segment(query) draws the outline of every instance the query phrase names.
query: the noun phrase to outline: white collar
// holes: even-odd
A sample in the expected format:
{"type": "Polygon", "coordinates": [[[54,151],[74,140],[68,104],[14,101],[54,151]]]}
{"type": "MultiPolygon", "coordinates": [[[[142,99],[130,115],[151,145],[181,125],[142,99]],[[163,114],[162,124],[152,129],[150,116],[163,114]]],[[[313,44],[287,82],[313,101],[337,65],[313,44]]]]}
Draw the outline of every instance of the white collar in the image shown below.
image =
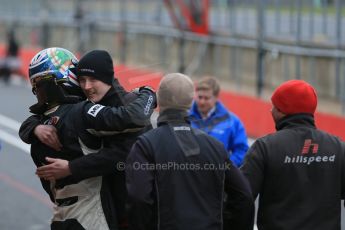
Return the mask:
{"type": "Polygon", "coordinates": [[[216,110],[216,106],[215,106],[211,109],[210,110],[205,117],[204,115],[203,117],[202,113],[200,113],[202,117],[203,120],[205,120],[209,118],[215,111],[216,110]]]}
{"type": "Polygon", "coordinates": [[[56,106],[44,112],[44,115],[48,115],[56,111],[59,107],[59,105],[56,106]]]}

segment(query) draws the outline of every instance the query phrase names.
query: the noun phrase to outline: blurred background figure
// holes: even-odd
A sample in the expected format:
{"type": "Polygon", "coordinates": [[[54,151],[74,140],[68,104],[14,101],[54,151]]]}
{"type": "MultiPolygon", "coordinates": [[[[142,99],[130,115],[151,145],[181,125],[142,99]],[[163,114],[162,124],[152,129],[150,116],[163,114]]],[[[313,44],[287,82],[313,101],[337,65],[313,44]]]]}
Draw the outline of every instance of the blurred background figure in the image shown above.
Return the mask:
{"type": "Polygon", "coordinates": [[[218,99],[220,88],[219,82],[215,78],[209,77],[205,77],[196,83],[196,94],[195,101],[192,106],[190,112],[192,127],[201,129],[206,133],[223,143],[224,147],[228,151],[229,157],[237,167],[241,166],[246,152],[248,150],[247,137],[244,126],[238,117],[233,113],[227,110],[227,109],[218,99]]]}
{"type": "Polygon", "coordinates": [[[20,69],[21,67],[21,61],[19,57],[18,57],[20,46],[16,38],[14,26],[9,31],[7,35],[7,40],[6,55],[4,59],[0,61],[0,75],[3,79],[5,83],[9,83],[10,77],[13,75],[18,75],[23,76],[20,69]]]}

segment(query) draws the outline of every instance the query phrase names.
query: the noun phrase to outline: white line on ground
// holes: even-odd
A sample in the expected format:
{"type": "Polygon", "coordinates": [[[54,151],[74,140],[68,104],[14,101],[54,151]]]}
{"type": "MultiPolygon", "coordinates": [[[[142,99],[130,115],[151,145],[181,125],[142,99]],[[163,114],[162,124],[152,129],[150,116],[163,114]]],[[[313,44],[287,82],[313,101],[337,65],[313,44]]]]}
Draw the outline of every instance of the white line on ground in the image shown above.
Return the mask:
{"type": "MultiPolygon", "coordinates": [[[[11,145],[20,149],[29,154],[30,154],[30,146],[21,141],[18,137],[8,133],[8,132],[1,130],[0,131],[0,137],[2,141],[6,142],[11,145]]],[[[1,114],[0,115],[0,125],[11,129],[18,133],[19,129],[21,124],[15,120],[1,114]]]]}
{"type": "Polygon", "coordinates": [[[0,137],[2,141],[6,142],[11,145],[22,150],[26,153],[30,154],[30,146],[21,141],[19,138],[6,132],[2,130],[0,130],[0,137]]]}
{"type": "Polygon", "coordinates": [[[20,127],[21,123],[20,123],[15,120],[1,114],[0,115],[0,124],[17,132],[18,132],[20,127]]]}

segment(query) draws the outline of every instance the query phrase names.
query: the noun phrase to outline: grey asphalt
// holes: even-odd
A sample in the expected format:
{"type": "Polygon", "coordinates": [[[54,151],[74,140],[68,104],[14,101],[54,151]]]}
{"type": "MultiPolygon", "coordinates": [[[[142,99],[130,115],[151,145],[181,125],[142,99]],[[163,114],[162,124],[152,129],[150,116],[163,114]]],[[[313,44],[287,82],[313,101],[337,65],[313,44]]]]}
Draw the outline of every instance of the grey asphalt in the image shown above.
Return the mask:
{"type": "MultiPolygon", "coordinates": [[[[49,223],[52,209],[49,205],[48,197],[42,189],[38,179],[34,174],[35,168],[33,163],[29,154],[18,148],[11,145],[1,138],[0,139],[1,145],[0,158],[0,230],[44,230],[49,229],[49,223]]],[[[29,115],[28,110],[28,106],[34,102],[34,97],[29,88],[22,86],[6,86],[0,80],[0,114],[15,120],[21,122],[29,115]]],[[[0,131],[5,132],[15,137],[18,137],[17,131],[0,124],[0,131]]]]}
{"type": "MultiPolygon", "coordinates": [[[[2,139],[0,134],[0,144],[1,142],[0,156],[0,230],[40,230],[49,229],[49,224],[52,211],[48,197],[42,189],[38,179],[35,175],[35,167],[31,160],[30,155],[26,152],[8,143],[9,140],[2,139]]],[[[0,81],[0,115],[4,115],[18,122],[22,122],[29,114],[28,107],[34,103],[35,98],[29,87],[22,85],[5,85],[0,81]]],[[[19,139],[16,131],[10,128],[6,127],[0,122],[0,133],[5,132],[19,139]]],[[[345,214],[343,211],[342,216],[342,229],[345,229],[345,214]]]]}

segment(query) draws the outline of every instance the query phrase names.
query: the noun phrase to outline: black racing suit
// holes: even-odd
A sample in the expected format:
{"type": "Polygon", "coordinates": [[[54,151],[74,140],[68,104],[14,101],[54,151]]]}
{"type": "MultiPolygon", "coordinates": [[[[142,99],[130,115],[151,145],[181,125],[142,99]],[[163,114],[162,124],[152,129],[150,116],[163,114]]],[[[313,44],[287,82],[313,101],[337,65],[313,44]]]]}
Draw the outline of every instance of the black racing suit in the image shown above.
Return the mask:
{"type": "Polygon", "coordinates": [[[130,206],[130,229],[137,230],[145,229],[150,230],[223,230],[222,212],[226,207],[231,214],[231,224],[228,229],[241,230],[253,230],[254,206],[252,196],[247,182],[240,172],[229,160],[227,152],[221,143],[199,130],[193,129],[186,120],[187,112],[177,110],[166,110],[158,117],[158,127],[141,135],[133,147],[127,160],[126,175],[130,206]],[[225,191],[228,196],[227,205],[223,206],[225,191]]]}
{"type": "Polygon", "coordinates": [[[299,114],[288,116],[279,121],[276,126],[277,132],[258,139],[249,150],[243,166],[240,168],[249,181],[255,199],[259,194],[259,205],[257,223],[259,230],[330,230],[340,230],[341,201],[345,196],[345,153],[344,144],[336,137],[315,128],[313,116],[306,114],[299,114]]]}
{"type": "MultiPolygon", "coordinates": [[[[107,131],[125,131],[136,130],[147,125],[152,111],[152,107],[155,103],[154,95],[149,90],[144,90],[134,102],[125,107],[113,108],[107,107],[89,102],[83,102],[76,104],[66,104],[58,106],[54,110],[48,111],[41,118],[40,123],[55,125],[58,131],[58,135],[63,146],[62,151],[56,152],[45,145],[31,138],[32,127],[35,122],[29,122],[36,119],[34,117],[22,125],[20,132],[20,136],[33,142],[31,148],[31,154],[34,161],[38,167],[46,164],[45,157],[48,156],[63,159],[70,161],[77,159],[85,155],[98,152],[103,146],[103,142],[101,138],[96,136],[98,131],[102,130],[107,131]]],[[[94,177],[82,180],[74,176],[70,176],[59,180],[54,184],[44,180],[41,181],[44,188],[50,196],[52,200],[56,205],[53,220],[52,229],[65,229],[75,225],[88,229],[117,229],[117,224],[116,217],[113,210],[113,200],[109,184],[102,181],[102,177],[94,177]]],[[[102,153],[111,160],[111,151],[106,154],[102,153]]],[[[113,164],[113,168],[117,167],[113,164]]]]}

